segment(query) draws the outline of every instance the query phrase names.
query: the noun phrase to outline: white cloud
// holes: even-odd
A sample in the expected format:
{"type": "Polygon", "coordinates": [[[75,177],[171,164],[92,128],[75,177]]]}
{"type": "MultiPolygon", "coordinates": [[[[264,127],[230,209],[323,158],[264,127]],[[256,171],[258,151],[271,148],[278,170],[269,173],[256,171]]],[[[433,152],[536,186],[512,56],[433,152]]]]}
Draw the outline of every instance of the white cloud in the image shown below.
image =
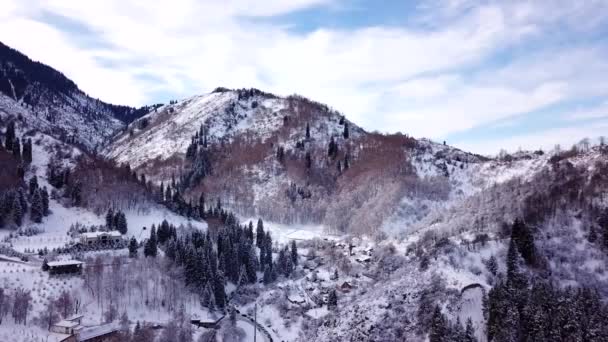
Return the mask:
{"type": "Polygon", "coordinates": [[[242,17],[271,17],[310,7],[337,6],[346,0],[256,1],[252,0],[206,1],[187,0],[179,1],[66,0],[41,2],[33,1],[0,0],[0,40],[64,72],[89,94],[112,102],[137,105],[156,101],[151,95],[163,91],[186,96],[210,90],[218,86],[239,87],[256,87],[281,94],[299,93],[333,106],[370,130],[401,131],[417,136],[441,137],[577,97],[607,95],[607,83],[599,77],[608,71],[603,46],[550,46],[534,54],[525,53],[501,68],[485,65],[496,53],[547,34],[545,27],[563,22],[579,30],[590,29],[608,15],[602,3],[553,1],[537,2],[486,2],[483,6],[467,0],[441,0],[428,5],[423,17],[435,29],[423,30],[410,27],[364,27],[340,30],[320,27],[309,33],[295,33],[282,26],[242,17]],[[46,23],[32,20],[44,10],[76,20],[87,26],[103,44],[94,48],[80,46],[70,35],[46,23]],[[567,14],[580,18],[591,18],[584,26],[567,14]],[[102,63],[100,59],[113,62],[111,67],[102,63]]]}
{"type": "Polygon", "coordinates": [[[608,101],[600,105],[590,108],[580,109],[566,115],[562,118],[566,121],[577,121],[582,120],[595,119],[608,118],[608,101]]]}
{"type": "Polygon", "coordinates": [[[531,133],[512,136],[506,138],[492,139],[486,140],[482,142],[464,142],[456,145],[457,147],[482,154],[489,155],[494,155],[503,148],[510,152],[514,152],[521,148],[529,150],[541,148],[545,151],[553,149],[558,144],[563,148],[567,148],[579,142],[584,138],[589,138],[596,142],[598,137],[605,136],[608,129],[608,121],[599,122],[573,127],[555,128],[531,133]]]}

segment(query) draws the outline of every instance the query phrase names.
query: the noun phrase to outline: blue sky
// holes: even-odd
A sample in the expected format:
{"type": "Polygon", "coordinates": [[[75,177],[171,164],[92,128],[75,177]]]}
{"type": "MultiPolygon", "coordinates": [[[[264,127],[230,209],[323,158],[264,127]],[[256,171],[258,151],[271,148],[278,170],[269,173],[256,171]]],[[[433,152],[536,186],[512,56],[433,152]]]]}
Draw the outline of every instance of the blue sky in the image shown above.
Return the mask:
{"type": "Polygon", "coordinates": [[[235,88],[255,87],[282,95],[297,93],[325,103],[339,110],[364,128],[384,132],[402,132],[418,137],[427,137],[482,154],[493,154],[503,148],[508,150],[550,148],[557,144],[568,146],[586,137],[595,138],[608,133],[608,15],[608,2],[595,0],[577,2],[561,0],[511,1],[430,0],[426,1],[300,0],[283,1],[275,0],[176,1],[68,0],[35,1],[0,0],[0,40],[62,71],[90,95],[115,103],[137,105],[161,102],[207,92],[218,86],[235,88]]]}

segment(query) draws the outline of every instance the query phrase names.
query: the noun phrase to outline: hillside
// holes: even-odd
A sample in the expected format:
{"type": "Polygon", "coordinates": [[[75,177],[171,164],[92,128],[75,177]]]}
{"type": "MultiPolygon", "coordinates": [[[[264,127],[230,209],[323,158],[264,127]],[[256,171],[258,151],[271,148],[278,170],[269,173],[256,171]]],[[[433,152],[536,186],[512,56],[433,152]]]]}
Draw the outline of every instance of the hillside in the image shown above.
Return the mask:
{"type": "Polygon", "coordinates": [[[418,141],[405,135],[384,135],[365,131],[328,106],[297,96],[283,98],[254,89],[232,90],[219,88],[211,93],[182,100],[160,107],[131,124],[129,128],[115,137],[113,143],[103,150],[103,154],[144,174],[158,185],[177,179],[183,194],[197,198],[202,191],[210,199],[217,199],[244,216],[259,215],[283,223],[323,223],[337,231],[376,232],[384,217],[391,214],[396,203],[409,192],[444,200],[449,196],[450,174],[454,169],[482,162],[485,158],[425,140],[418,141]],[[353,208],[365,215],[373,209],[378,213],[366,219],[346,216],[344,212],[353,208]]]}

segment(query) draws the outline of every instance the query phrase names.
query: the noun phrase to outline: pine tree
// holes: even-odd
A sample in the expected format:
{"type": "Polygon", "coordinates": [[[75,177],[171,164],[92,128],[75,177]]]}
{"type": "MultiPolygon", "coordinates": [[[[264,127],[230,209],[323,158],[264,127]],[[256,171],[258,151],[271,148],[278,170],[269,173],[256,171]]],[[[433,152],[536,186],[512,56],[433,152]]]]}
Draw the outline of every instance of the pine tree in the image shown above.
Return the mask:
{"type": "Polygon", "coordinates": [[[604,209],[602,213],[600,215],[598,219],[598,226],[599,224],[602,239],[602,243],[605,248],[608,248],[608,209],[604,209]]]}
{"type": "Polygon", "coordinates": [[[516,219],[513,224],[512,229],[511,235],[511,239],[514,240],[517,245],[518,250],[523,258],[527,265],[535,265],[537,261],[536,258],[536,250],[534,242],[534,238],[532,233],[530,229],[522,220],[516,219]]]}
{"type": "Polygon", "coordinates": [[[257,260],[255,251],[253,247],[249,247],[249,257],[247,258],[247,262],[245,266],[248,278],[249,283],[253,283],[252,284],[257,282],[257,276],[258,262],[257,260]]]}
{"type": "Polygon", "coordinates": [[[36,190],[32,196],[30,212],[30,217],[33,222],[38,223],[42,222],[43,213],[43,209],[42,198],[39,190],[36,190]]]}
{"type": "Polygon", "coordinates": [[[488,260],[486,264],[486,266],[488,270],[492,275],[496,276],[498,272],[498,264],[495,256],[493,254],[488,260]]]}
{"type": "Polygon", "coordinates": [[[257,223],[256,232],[256,246],[261,249],[264,243],[265,234],[264,231],[264,225],[262,219],[260,218],[257,223]]]}
{"type": "Polygon", "coordinates": [[[298,263],[298,253],[296,244],[295,240],[292,240],[291,247],[291,258],[293,265],[297,265],[298,263]]]}
{"type": "Polygon", "coordinates": [[[204,218],[205,216],[205,196],[203,192],[202,191],[199,197],[198,208],[198,215],[200,218],[204,218]]]}
{"type": "Polygon", "coordinates": [[[41,271],[45,271],[45,272],[49,270],[48,259],[46,258],[44,258],[41,269],[43,270],[41,271]]]}
{"type": "Polygon", "coordinates": [[[477,342],[477,339],[475,335],[475,332],[471,318],[467,318],[466,325],[464,333],[464,342],[477,342]]]}
{"type": "Polygon", "coordinates": [[[337,151],[338,151],[337,147],[337,143],[335,141],[333,135],[330,139],[328,150],[328,157],[333,158],[337,155],[337,151]]]}
{"type": "Polygon", "coordinates": [[[47,186],[43,187],[41,192],[42,200],[43,214],[44,216],[48,216],[50,212],[49,211],[49,194],[47,188],[45,187],[47,186]]]}
{"type": "Polygon", "coordinates": [[[157,240],[158,244],[163,245],[171,236],[171,228],[169,224],[165,218],[159,226],[158,230],[157,231],[157,240]]]}
{"type": "Polygon", "coordinates": [[[202,306],[207,308],[211,311],[214,311],[216,308],[214,291],[212,289],[210,282],[207,282],[205,286],[201,295],[201,304],[202,306]]]}
{"type": "Polygon", "coordinates": [[[156,257],[157,255],[157,243],[156,230],[154,225],[153,224],[150,233],[150,237],[146,242],[144,248],[144,256],[147,257],[156,257]]]}
{"type": "Polygon", "coordinates": [[[446,320],[439,307],[440,306],[435,306],[434,312],[431,319],[431,325],[429,335],[429,342],[442,342],[447,341],[447,332],[448,334],[447,324],[446,320]]]}
{"type": "MultiPolygon", "coordinates": [[[[264,242],[265,246],[264,249],[266,253],[264,262],[267,266],[272,264],[272,238],[269,230],[266,233],[265,244],[264,242]]],[[[276,271],[276,267],[274,270],[276,271]]]]}
{"type": "Polygon", "coordinates": [[[12,121],[7,124],[7,127],[5,135],[5,145],[7,150],[12,150],[14,139],[15,141],[15,123],[16,122],[12,121]]]}
{"type": "Polygon", "coordinates": [[[283,163],[284,162],[284,158],[285,152],[284,147],[280,146],[277,149],[277,161],[278,159],[279,163],[283,163]]]}
{"type": "Polygon", "coordinates": [[[306,128],[306,138],[307,140],[311,138],[310,131],[310,127],[309,123],[307,123],[306,128]]]}
{"type": "Polygon", "coordinates": [[[272,264],[268,265],[266,265],[264,266],[263,283],[265,284],[269,284],[273,281],[272,278],[272,269],[271,271],[272,264]]]}
{"type": "Polygon", "coordinates": [[[343,135],[344,139],[348,139],[350,135],[349,131],[349,127],[347,122],[345,122],[344,127],[343,135]]]}
{"type": "Polygon", "coordinates": [[[516,288],[522,288],[524,285],[523,275],[519,268],[519,255],[516,242],[511,238],[509,245],[507,255],[507,280],[509,284],[516,288]]]}
{"type": "Polygon", "coordinates": [[[226,295],[225,292],[225,287],[224,282],[225,284],[224,276],[221,271],[218,271],[213,279],[214,291],[215,301],[218,308],[224,308],[225,304],[226,295]]]}
{"type": "Polygon", "coordinates": [[[158,194],[158,198],[159,202],[163,203],[165,200],[165,193],[164,182],[161,181],[161,182],[158,194]]]}
{"type": "Polygon", "coordinates": [[[27,139],[24,143],[23,148],[23,159],[26,164],[30,164],[32,161],[32,143],[31,139],[27,139]]]}
{"type": "Polygon", "coordinates": [[[119,211],[116,215],[116,225],[115,229],[119,231],[123,236],[127,233],[128,229],[126,217],[124,213],[125,212],[119,211]]]}
{"type": "Polygon", "coordinates": [[[15,196],[14,199],[11,210],[13,223],[14,222],[17,226],[21,226],[22,222],[23,214],[23,209],[20,199],[19,201],[19,196],[15,196]]]}
{"type": "Polygon", "coordinates": [[[328,297],[328,302],[327,304],[328,308],[335,310],[337,309],[338,302],[337,301],[337,294],[335,289],[334,289],[330,291],[328,297]]]}
{"type": "Polygon", "coordinates": [[[15,158],[20,161],[22,158],[21,151],[21,147],[19,139],[14,139],[12,147],[12,153],[15,158]]]}
{"type": "Polygon", "coordinates": [[[305,158],[306,166],[307,169],[311,169],[312,165],[312,158],[310,152],[306,152],[305,158]]]}
{"type": "Polygon", "coordinates": [[[29,195],[32,196],[33,196],[35,191],[38,190],[38,183],[37,178],[38,177],[34,176],[30,179],[29,184],[29,195]]]}
{"type": "Polygon", "coordinates": [[[110,207],[107,212],[105,218],[107,230],[114,230],[114,224],[115,222],[113,209],[110,207]]]}
{"type": "Polygon", "coordinates": [[[349,156],[347,153],[344,158],[343,168],[344,170],[348,170],[350,166],[349,156]]]}
{"type": "Polygon", "coordinates": [[[133,237],[132,237],[129,242],[128,248],[129,250],[129,257],[132,258],[136,258],[138,254],[138,244],[135,238],[133,237]]]}

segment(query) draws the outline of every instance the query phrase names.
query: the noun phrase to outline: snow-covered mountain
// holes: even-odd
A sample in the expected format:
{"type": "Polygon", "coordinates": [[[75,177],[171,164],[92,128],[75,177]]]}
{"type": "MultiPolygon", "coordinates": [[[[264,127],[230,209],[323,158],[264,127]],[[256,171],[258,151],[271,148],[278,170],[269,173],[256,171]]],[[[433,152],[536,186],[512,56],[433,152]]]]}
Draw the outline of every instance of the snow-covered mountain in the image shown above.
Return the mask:
{"type": "Polygon", "coordinates": [[[91,97],[81,91],[75,83],[67,78],[60,72],[46,65],[31,60],[26,56],[0,42],[0,114],[4,117],[15,116],[37,130],[44,131],[59,138],[71,140],[89,149],[100,147],[111,136],[128,122],[145,113],[148,109],[137,109],[126,106],[118,106],[106,103],[91,97]]]}
{"type": "MultiPolygon", "coordinates": [[[[310,141],[314,141],[316,145],[326,144],[331,136],[341,136],[345,127],[339,122],[344,119],[339,113],[330,109],[326,106],[295,96],[283,98],[254,89],[231,90],[223,88],[218,88],[211,93],[192,97],[159,107],[130,125],[130,129],[120,133],[113,139],[113,143],[107,148],[105,154],[121,163],[129,163],[133,168],[146,167],[147,163],[162,162],[175,157],[185,158],[187,148],[195,134],[204,131],[208,144],[227,143],[239,137],[264,142],[280,135],[287,149],[293,149],[298,139],[305,139],[305,124],[309,124],[311,134],[310,141]],[[303,130],[298,134],[285,129],[304,122],[303,130]]],[[[353,136],[356,137],[364,133],[362,129],[349,122],[353,136]]]]}

